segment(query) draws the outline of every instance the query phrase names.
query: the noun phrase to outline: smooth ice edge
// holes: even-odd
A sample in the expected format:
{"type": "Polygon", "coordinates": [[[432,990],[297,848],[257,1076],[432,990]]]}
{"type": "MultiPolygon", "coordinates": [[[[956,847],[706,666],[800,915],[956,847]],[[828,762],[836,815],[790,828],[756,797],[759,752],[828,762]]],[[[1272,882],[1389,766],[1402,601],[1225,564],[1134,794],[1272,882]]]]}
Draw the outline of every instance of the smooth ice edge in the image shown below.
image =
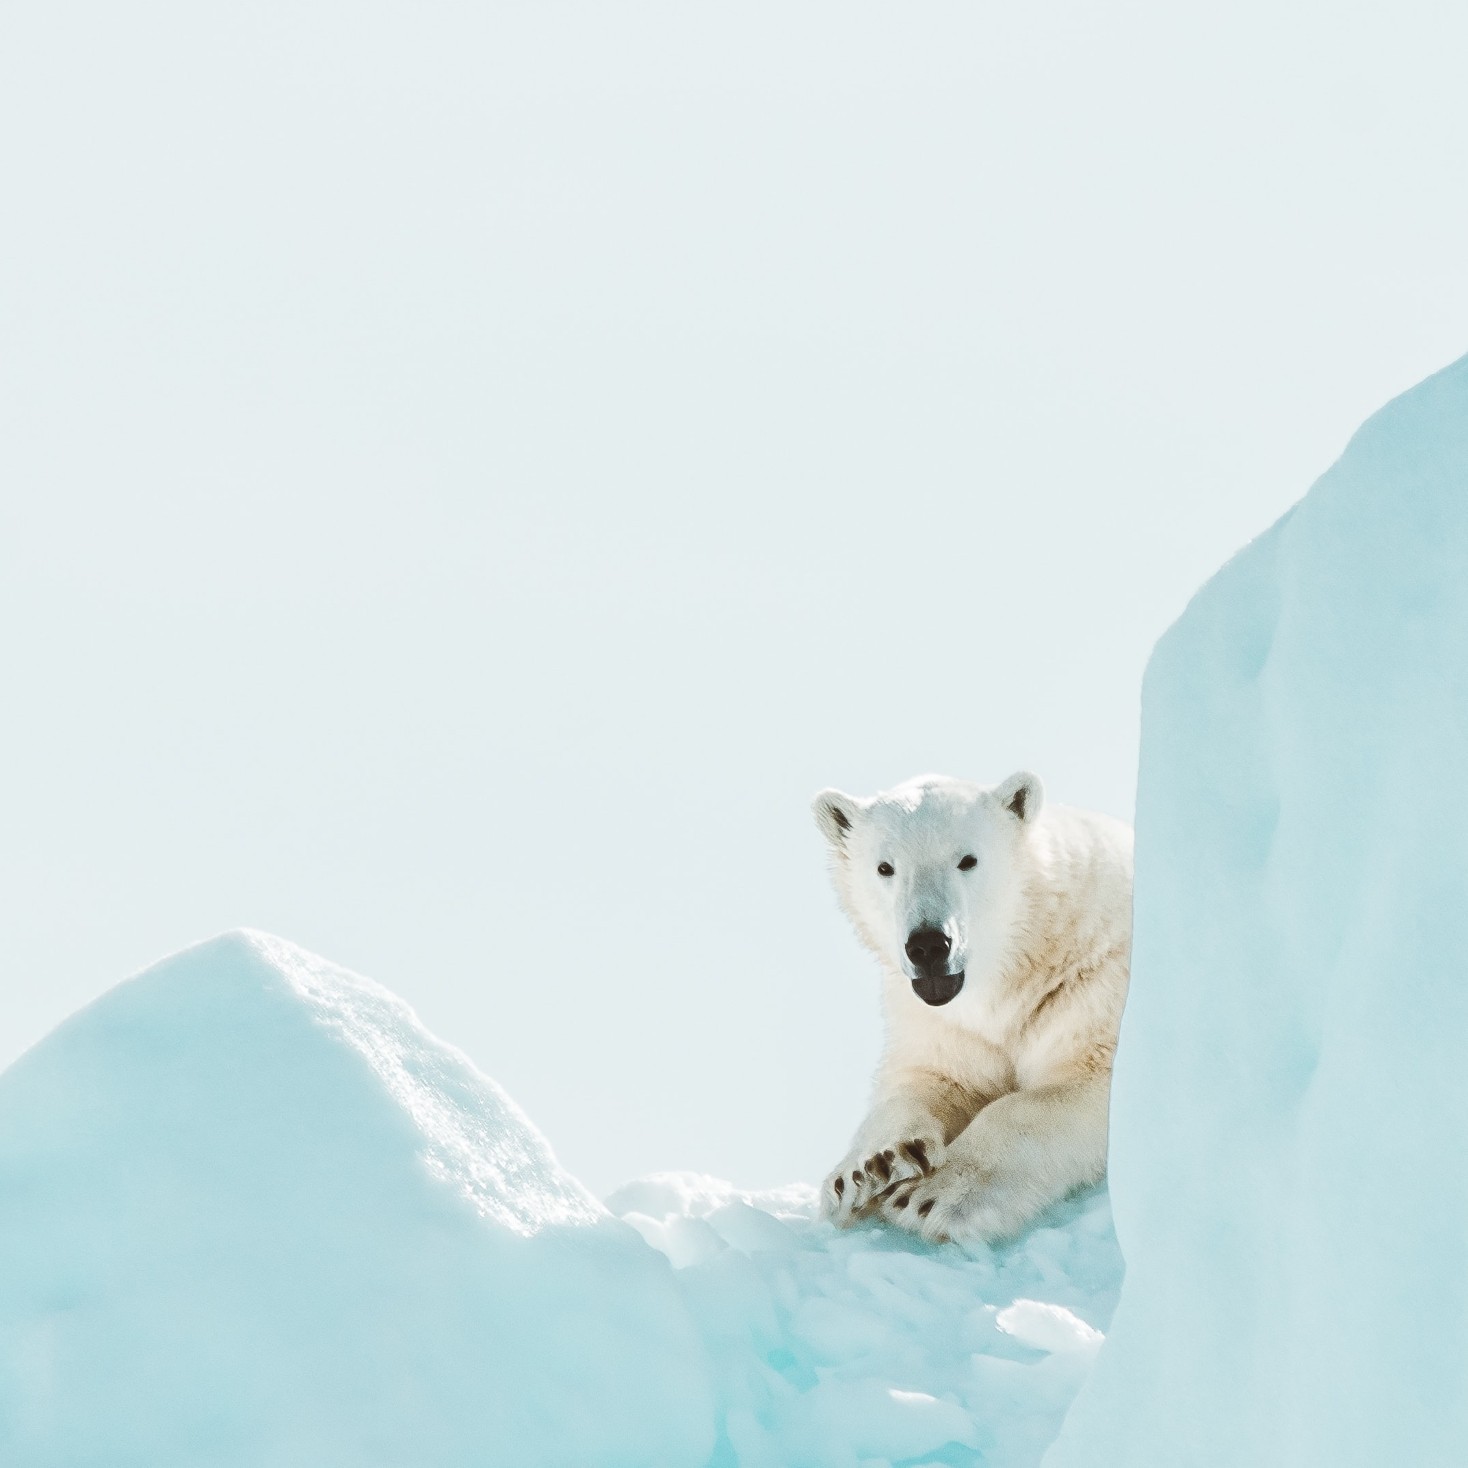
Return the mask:
{"type": "Polygon", "coordinates": [[[1129,1277],[1110,1338],[1047,1463],[1050,1468],[1114,1468],[1146,1461],[1340,1467],[1468,1462],[1468,1273],[1461,1260],[1468,1187],[1457,1164],[1468,1129],[1468,916],[1468,676],[1468,357],[1374,414],[1302,503],[1217,573],[1158,645],[1145,676],[1137,830],[1136,929],[1132,985],[1114,1079],[1111,1183],[1129,1277]]]}

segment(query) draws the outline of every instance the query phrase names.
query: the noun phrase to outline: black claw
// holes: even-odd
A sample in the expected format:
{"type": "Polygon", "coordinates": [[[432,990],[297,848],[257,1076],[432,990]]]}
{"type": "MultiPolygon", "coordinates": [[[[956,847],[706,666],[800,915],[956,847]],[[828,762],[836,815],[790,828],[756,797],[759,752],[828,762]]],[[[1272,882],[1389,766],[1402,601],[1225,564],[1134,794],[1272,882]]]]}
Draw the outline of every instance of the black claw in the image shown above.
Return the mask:
{"type": "Polygon", "coordinates": [[[920,1140],[913,1139],[902,1144],[902,1150],[926,1176],[930,1173],[932,1169],[926,1154],[926,1144],[920,1140]]]}
{"type": "Polygon", "coordinates": [[[839,1199],[844,1193],[845,1183],[843,1177],[839,1176],[835,1180],[833,1185],[835,1194],[839,1199]]]}
{"type": "Polygon", "coordinates": [[[934,1200],[928,1199],[918,1206],[918,1215],[926,1217],[931,1210],[934,1204],[934,1200]]]}

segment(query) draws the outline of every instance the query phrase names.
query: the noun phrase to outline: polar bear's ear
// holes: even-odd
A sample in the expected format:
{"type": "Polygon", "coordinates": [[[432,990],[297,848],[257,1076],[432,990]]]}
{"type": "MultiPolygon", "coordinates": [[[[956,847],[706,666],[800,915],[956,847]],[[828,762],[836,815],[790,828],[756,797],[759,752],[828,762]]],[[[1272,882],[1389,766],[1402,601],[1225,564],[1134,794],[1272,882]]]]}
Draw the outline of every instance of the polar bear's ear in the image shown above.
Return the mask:
{"type": "Polygon", "coordinates": [[[828,788],[818,793],[813,799],[812,810],[819,828],[832,846],[839,849],[843,847],[856,821],[860,806],[858,799],[836,789],[828,788]]]}
{"type": "Polygon", "coordinates": [[[996,788],[993,793],[1000,805],[1012,814],[1023,824],[1031,823],[1037,818],[1043,805],[1044,795],[1043,786],[1038,776],[1026,771],[1021,771],[1012,775],[996,788]]]}

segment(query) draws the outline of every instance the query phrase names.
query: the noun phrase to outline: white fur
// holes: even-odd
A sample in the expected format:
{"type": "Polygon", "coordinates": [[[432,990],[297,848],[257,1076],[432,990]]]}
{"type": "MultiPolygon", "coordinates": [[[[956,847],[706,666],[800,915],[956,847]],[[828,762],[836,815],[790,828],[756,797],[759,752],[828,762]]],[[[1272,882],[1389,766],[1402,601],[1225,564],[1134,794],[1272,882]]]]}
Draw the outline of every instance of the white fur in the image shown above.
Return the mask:
{"type": "Polygon", "coordinates": [[[839,1225],[876,1215],[928,1238],[994,1241],[1018,1234],[1044,1208],[1105,1175],[1111,1065],[1127,986],[1130,949],[1132,841],[1130,828],[1101,814],[1045,805],[1039,779],[1023,772],[994,787],[927,775],[868,799],[823,790],[812,807],[831,848],[833,881],[844,909],[882,969],[886,1041],[870,1110],[847,1155],[823,1185],[823,1206],[839,1225]],[[920,927],[938,927],[951,943],[949,972],[965,971],[963,988],[947,1005],[931,1006],[918,997],[904,943],[920,927]],[[968,855],[978,858],[970,871],[958,869],[968,855]]]}

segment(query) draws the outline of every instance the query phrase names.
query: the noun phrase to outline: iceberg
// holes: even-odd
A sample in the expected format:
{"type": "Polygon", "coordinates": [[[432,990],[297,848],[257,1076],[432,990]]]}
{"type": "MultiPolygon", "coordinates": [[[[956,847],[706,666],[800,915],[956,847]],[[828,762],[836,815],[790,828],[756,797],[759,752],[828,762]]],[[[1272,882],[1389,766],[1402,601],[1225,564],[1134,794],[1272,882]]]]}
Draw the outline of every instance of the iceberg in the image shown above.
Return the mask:
{"type": "Polygon", "coordinates": [[[517,1107],[460,1054],[426,1033],[406,1005],[382,988],[265,934],[235,933],[186,951],[119,986],[58,1028],[0,1078],[0,1460],[12,1468],[91,1464],[135,1468],[330,1468],[704,1464],[715,1431],[710,1363],[665,1261],[566,1174],[517,1107]]]}
{"type": "Polygon", "coordinates": [[[1152,1464],[1431,1468],[1468,1462],[1468,775],[1468,357],[1407,392],[1371,418],[1301,503],[1231,562],[1202,590],[1157,647],[1145,677],[1138,807],[1133,978],[1113,1084],[1111,1191],[1129,1274],[1112,1329],[1046,1468],[1118,1468],[1152,1464]]]}
{"type": "Polygon", "coordinates": [[[690,1173],[642,1178],[600,1203],[558,1165],[545,1141],[506,1095],[381,987],[264,933],[232,933],[162,961],[74,1016],[0,1076],[0,1463],[21,1468],[537,1468],[1031,1468],[1452,1466],[1468,1460],[1468,1172],[1468,358],[1381,410],[1298,507],[1215,576],[1157,647],[1144,683],[1133,980],[1114,1080],[1111,1182],[1127,1284],[1105,1189],[1069,1200],[1004,1249],[929,1246],[871,1224],[840,1232],[821,1218],[809,1185],[755,1194],[690,1173]]]}

